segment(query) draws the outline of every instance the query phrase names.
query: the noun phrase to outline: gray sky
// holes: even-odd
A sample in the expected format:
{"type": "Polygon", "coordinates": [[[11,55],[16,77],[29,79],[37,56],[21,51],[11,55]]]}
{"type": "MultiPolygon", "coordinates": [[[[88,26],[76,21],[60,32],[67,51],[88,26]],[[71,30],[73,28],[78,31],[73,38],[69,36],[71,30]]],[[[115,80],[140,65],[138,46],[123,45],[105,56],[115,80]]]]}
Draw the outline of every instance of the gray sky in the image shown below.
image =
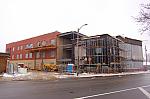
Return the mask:
{"type": "MultiPolygon", "coordinates": [[[[139,11],[140,11],[140,5],[138,4],[144,3],[149,0],[0,0],[0,52],[4,52],[5,50],[5,44],[8,43],[24,39],[43,34],[55,31],[64,32],[77,30],[77,28],[86,23],[89,24],[83,28],[82,28],[80,32],[90,36],[90,35],[94,35],[107,33],[111,35],[123,35],[131,38],[140,39],[146,39],[150,38],[146,35],[142,35],[142,37],[138,31],[138,27],[137,23],[135,23],[133,18],[130,16],[137,16],[139,11]]],[[[150,41],[145,41],[146,42],[145,44],[150,41]]]]}

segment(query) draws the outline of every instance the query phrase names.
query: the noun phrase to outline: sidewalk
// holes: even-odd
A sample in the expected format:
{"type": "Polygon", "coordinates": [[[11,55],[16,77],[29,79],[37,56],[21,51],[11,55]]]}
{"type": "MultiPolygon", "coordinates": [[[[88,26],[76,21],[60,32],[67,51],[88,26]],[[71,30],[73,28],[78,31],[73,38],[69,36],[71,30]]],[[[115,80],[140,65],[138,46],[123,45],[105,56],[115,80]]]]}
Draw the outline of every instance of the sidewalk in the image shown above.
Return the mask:
{"type": "Polygon", "coordinates": [[[103,74],[86,74],[88,73],[79,74],[79,77],[102,77],[113,76],[117,76],[130,75],[142,74],[146,73],[150,73],[150,71],[141,71],[137,72],[125,72],[119,73],[113,74],[115,73],[105,74],[101,73],[103,74]]]}
{"type": "Polygon", "coordinates": [[[71,74],[63,74],[52,72],[47,72],[35,71],[31,71],[33,72],[29,72],[26,74],[20,74],[16,73],[14,74],[10,74],[4,73],[0,80],[7,81],[12,81],[16,80],[14,81],[19,80],[17,81],[21,80],[19,81],[24,80],[53,80],[67,78],[80,78],[87,77],[85,78],[90,77],[101,77],[116,76],[131,75],[142,74],[146,73],[150,73],[150,71],[146,71],[134,72],[128,72],[113,74],[99,74],[89,73],[85,73],[79,74],[77,77],[76,73],[69,75],[71,74]]]}

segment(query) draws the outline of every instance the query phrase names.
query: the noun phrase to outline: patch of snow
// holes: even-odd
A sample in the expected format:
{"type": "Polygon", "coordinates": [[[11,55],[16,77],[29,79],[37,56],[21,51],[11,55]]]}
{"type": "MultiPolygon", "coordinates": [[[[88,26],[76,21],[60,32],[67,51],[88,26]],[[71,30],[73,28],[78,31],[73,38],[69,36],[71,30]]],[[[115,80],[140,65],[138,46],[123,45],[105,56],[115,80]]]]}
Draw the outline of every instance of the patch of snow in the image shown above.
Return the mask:
{"type": "Polygon", "coordinates": [[[87,75],[89,73],[82,73],[83,75],[87,75]]]}
{"type": "Polygon", "coordinates": [[[29,73],[23,74],[17,73],[11,74],[5,73],[4,72],[3,77],[14,77],[27,76],[31,74],[29,73]]]}
{"type": "Polygon", "coordinates": [[[137,74],[150,73],[150,71],[141,71],[137,72],[125,72],[114,74],[109,73],[111,74],[102,74],[104,73],[100,74],[96,74],[90,73],[92,74],[87,73],[84,73],[80,74],[77,76],[75,77],[101,77],[114,76],[119,76],[120,77],[124,75],[128,75],[137,74]]]}
{"type": "Polygon", "coordinates": [[[77,77],[76,73],[72,74],[64,74],[52,72],[29,72],[25,74],[21,74],[16,72],[14,74],[10,74],[4,73],[3,75],[3,79],[11,79],[22,80],[20,79],[27,80],[35,80],[33,79],[37,80],[35,79],[39,80],[38,79],[42,80],[40,79],[47,80],[56,78],[60,79],[65,78],[75,78],[80,77],[78,78],[83,77],[93,77],[90,79],[95,79],[95,77],[104,77],[113,76],[117,76],[122,77],[124,75],[130,75],[135,74],[133,75],[137,74],[150,73],[150,71],[141,71],[137,72],[125,72],[113,74],[112,73],[108,74],[104,73],[99,74],[89,73],[80,73],[77,77]]]}
{"type": "Polygon", "coordinates": [[[74,77],[74,75],[53,75],[57,78],[65,78],[74,77]]]}
{"type": "Polygon", "coordinates": [[[4,72],[3,77],[14,77],[14,75],[13,74],[9,74],[5,73],[4,72]]]}

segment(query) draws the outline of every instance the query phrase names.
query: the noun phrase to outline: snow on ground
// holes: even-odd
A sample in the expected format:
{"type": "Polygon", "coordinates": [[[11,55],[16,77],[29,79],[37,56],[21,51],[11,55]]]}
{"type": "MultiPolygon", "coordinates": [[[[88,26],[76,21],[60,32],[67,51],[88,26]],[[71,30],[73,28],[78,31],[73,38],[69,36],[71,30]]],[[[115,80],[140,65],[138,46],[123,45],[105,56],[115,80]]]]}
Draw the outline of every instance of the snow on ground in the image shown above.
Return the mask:
{"type": "Polygon", "coordinates": [[[67,74],[69,75],[65,74],[61,74],[57,75],[52,75],[55,76],[57,78],[61,78],[59,79],[63,78],[67,78],[78,77],[75,75],[71,75],[67,74]]]}
{"type": "Polygon", "coordinates": [[[117,73],[113,74],[115,73],[103,74],[105,73],[99,74],[93,74],[85,73],[79,74],[79,77],[103,77],[107,76],[105,77],[110,76],[117,76],[130,75],[137,74],[150,73],[150,71],[140,71],[138,72],[127,72],[117,73]]]}
{"type": "Polygon", "coordinates": [[[3,75],[2,80],[47,80],[54,79],[56,78],[49,73],[43,72],[38,72],[32,71],[34,72],[29,72],[25,74],[21,74],[16,72],[14,74],[10,74],[4,73],[3,75]]]}
{"type": "Polygon", "coordinates": [[[60,75],[62,74],[58,75],[53,75],[57,78],[63,78],[76,77],[80,77],[78,78],[85,77],[102,77],[113,76],[117,76],[130,75],[137,74],[150,73],[150,71],[141,71],[137,72],[129,72],[115,73],[116,74],[112,73],[107,74],[103,73],[99,74],[89,73],[82,73],[77,76],[76,72],[74,75],[62,75],[64,74],[60,75]]]}
{"type": "Polygon", "coordinates": [[[30,72],[25,74],[16,73],[12,74],[5,73],[4,72],[3,77],[17,77],[22,76],[26,76],[30,75],[30,72]]]}
{"type": "Polygon", "coordinates": [[[75,78],[80,77],[78,78],[85,77],[102,77],[113,76],[117,76],[130,75],[137,74],[150,73],[150,71],[146,71],[132,72],[127,72],[112,74],[111,73],[107,74],[102,73],[102,74],[86,73],[82,73],[77,76],[77,75],[76,73],[68,74],[59,73],[53,72],[46,72],[36,71],[32,71],[30,72],[29,72],[25,74],[20,74],[16,72],[15,74],[10,74],[4,73],[2,79],[3,80],[52,80],[66,78],[75,78]]]}

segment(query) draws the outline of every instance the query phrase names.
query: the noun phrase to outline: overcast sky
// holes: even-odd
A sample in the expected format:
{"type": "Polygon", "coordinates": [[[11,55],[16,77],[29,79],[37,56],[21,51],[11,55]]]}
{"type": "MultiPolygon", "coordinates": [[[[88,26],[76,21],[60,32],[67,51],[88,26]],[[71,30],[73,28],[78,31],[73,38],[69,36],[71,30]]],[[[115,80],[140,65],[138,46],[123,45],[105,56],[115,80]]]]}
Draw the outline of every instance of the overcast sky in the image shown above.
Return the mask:
{"type": "MultiPolygon", "coordinates": [[[[137,39],[148,39],[150,36],[144,35],[140,35],[138,28],[140,28],[139,27],[132,17],[133,16],[137,16],[140,10],[140,3],[144,3],[149,0],[0,0],[0,52],[5,52],[5,45],[8,43],[28,38],[55,31],[63,32],[72,31],[76,31],[81,25],[85,24],[89,24],[83,28],[82,28],[80,32],[90,36],[90,35],[94,35],[107,33],[111,35],[121,35],[137,39]]],[[[146,42],[145,44],[150,41],[143,41],[146,42]]]]}

